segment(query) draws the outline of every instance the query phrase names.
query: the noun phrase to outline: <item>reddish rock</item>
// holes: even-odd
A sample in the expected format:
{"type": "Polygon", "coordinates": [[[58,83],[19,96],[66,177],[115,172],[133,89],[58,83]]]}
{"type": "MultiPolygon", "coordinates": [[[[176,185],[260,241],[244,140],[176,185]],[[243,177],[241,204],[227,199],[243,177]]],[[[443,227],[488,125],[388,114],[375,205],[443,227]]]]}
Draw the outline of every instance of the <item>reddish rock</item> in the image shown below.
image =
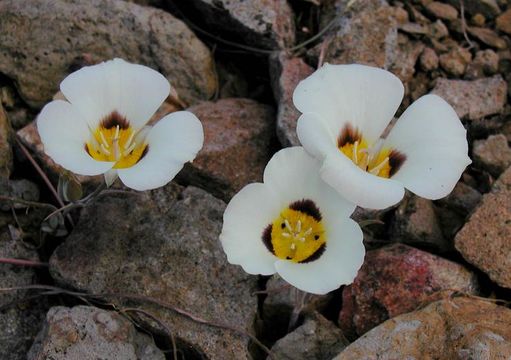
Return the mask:
{"type": "Polygon", "coordinates": [[[396,60],[389,69],[393,73],[400,78],[401,82],[408,83],[412,79],[415,72],[415,66],[420,55],[425,47],[422,42],[409,40],[407,36],[402,34],[398,34],[398,46],[396,50],[396,60]]]}
{"type": "Polygon", "coordinates": [[[437,79],[435,86],[432,93],[440,96],[446,100],[456,111],[460,118],[465,118],[469,120],[474,120],[503,111],[507,95],[507,83],[499,74],[492,77],[469,81],[463,80],[453,80],[442,78],[437,79]]]}
{"type": "MultiPolygon", "coordinates": [[[[368,1],[359,2],[342,13],[342,20],[337,23],[341,25],[335,28],[326,48],[324,61],[335,64],[358,63],[384,68],[388,68],[396,61],[397,41],[397,29],[398,23],[395,17],[395,9],[386,5],[382,5],[377,1],[368,1]]],[[[319,55],[321,44],[314,48],[314,56],[319,55]]],[[[339,0],[336,3],[337,7],[344,8],[343,1],[339,0]]],[[[334,12],[332,16],[338,16],[338,12],[334,12]]]]}
{"type": "Polygon", "coordinates": [[[474,79],[492,75],[496,74],[498,71],[499,61],[499,57],[497,53],[490,49],[482,50],[477,52],[473,61],[468,66],[466,72],[466,78],[470,79],[474,79]]]}
{"type": "Polygon", "coordinates": [[[471,216],[468,221],[455,238],[455,244],[456,248],[466,260],[484,272],[501,287],[511,288],[511,258],[508,254],[511,254],[511,168],[508,168],[500,177],[493,187],[491,192],[483,196],[483,200],[471,216]]]}
{"type": "Polygon", "coordinates": [[[294,90],[300,81],[313,73],[314,69],[308,65],[300,58],[293,58],[288,56],[284,53],[280,53],[271,59],[270,76],[271,74],[273,91],[278,104],[277,125],[277,135],[280,142],[284,147],[291,146],[299,146],[300,143],[296,134],[296,123],[301,113],[295,108],[292,98],[294,90]]]}
{"type": "Polygon", "coordinates": [[[343,289],[343,305],[339,317],[339,324],[347,336],[353,337],[363,334],[387,319],[416,309],[421,305],[441,298],[451,291],[456,290],[472,294],[477,291],[477,280],[475,275],[460,265],[423,251],[404,245],[396,244],[376,250],[368,251],[364,263],[353,284],[343,289]]]}
{"type": "Polygon", "coordinates": [[[204,102],[187,110],[196,114],[203,124],[205,137],[204,146],[192,164],[186,165],[180,177],[184,181],[207,189],[215,195],[227,200],[248,183],[262,181],[262,175],[265,167],[271,156],[270,142],[274,131],[274,113],[272,108],[248,99],[232,98],[234,99],[222,99],[217,102],[204,102]]]}
{"type": "Polygon", "coordinates": [[[441,67],[448,73],[456,77],[460,77],[464,74],[468,64],[471,62],[472,58],[470,51],[462,47],[456,46],[448,52],[444,54],[440,55],[439,60],[441,67]]]}
{"type": "Polygon", "coordinates": [[[400,204],[395,213],[394,219],[391,225],[390,234],[391,241],[405,243],[422,247],[426,247],[442,251],[448,250],[449,245],[444,238],[439,223],[432,201],[415,196],[410,196],[400,204]]]}
{"type": "Polygon", "coordinates": [[[438,18],[446,20],[453,20],[457,19],[458,15],[458,11],[451,5],[436,1],[432,1],[426,5],[426,9],[429,13],[438,18]]]}
{"type": "Polygon", "coordinates": [[[426,47],[423,51],[420,57],[420,64],[423,70],[428,71],[436,70],[437,69],[439,64],[439,60],[438,56],[435,51],[431,48],[430,47],[426,47]]]}
{"type": "Polygon", "coordinates": [[[488,171],[495,177],[497,177],[511,165],[511,149],[508,144],[506,136],[502,134],[490,135],[487,139],[475,141],[473,145],[473,155],[474,165],[488,171]]]}
{"type": "Polygon", "coordinates": [[[502,38],[495,32],[489,28],[469,27],[468,29],[468,33],[476,38],[483,43],[489,46],[499,49],[506,49],[507,45],[506,41],[502,38]]]}
{"type": "Polygon", "coordinates": [[[449,359],[505,360],[511,358],[511,310],[503,306],[499,306],[490,301],[479,300],[462,297],[435,302],[424,308],[411,313],[401,315],[385,322],[350,345],[333,360],[380,359],[385,360],[402,359],[449,359]]]}
{"type": "Polygon", "coordinates": [[[501,31],[511,35],[511,8],[509,8],[509,9],[496,18],[496,28],[501,31]]]}
{"type": "Polygon", "coordinates": [[[0,177],[7,179],[9,178],[12,170],[13,161],[12,156],[12,129],[6,113],[3,108],[1,101],[0,104],[0,177]]]}

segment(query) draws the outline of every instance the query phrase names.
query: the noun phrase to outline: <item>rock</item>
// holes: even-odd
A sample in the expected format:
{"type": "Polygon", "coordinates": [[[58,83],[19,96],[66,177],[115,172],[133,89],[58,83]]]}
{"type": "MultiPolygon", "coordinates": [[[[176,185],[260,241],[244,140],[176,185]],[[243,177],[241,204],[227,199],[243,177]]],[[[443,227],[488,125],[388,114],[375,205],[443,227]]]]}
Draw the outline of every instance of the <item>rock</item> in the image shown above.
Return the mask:
{"type": "Polygon", "coordinates": [[[90,306],[78,306],[71,308],[58,306],[50,308],[43,327],[27,356],[27,360],[48,359],[56,360],[77,359],[95,359],[114,360],[118,359],[143,360],[164,360],[165,356],[156,346],[153,341],[148,335],[138,332],[129,320],[117,313],[104,310],[90,306]]]}
{"type": "Polygon", "coordinates": [[[369,251],[366,255],[365,261],[354,282],[343,289],[343,303],[339,318],[339,324],[345,335],[353,337],[363,334],[387,319],[414,310],[423,304],[437,300],[456,290],[462,292],[472,294],[476,293],[478,287],[476,275],[458,264],[423,251],[402,244],[395,244],[378,249],[369,251]]]}
{"type": "Polygon", "coordinates": [[[426,35],[430,34],[430,28],[426,25],[415,23],[408,22],[403,24],[399,25],[399,30],[412,35],[426,35]]]}
{"type": "Polygon", "coordinates": [[[439,60],[438,56],[435,51],[431,48],[430,47],[426,47],[423,51],[420,57],[420,64],[423,70],[428,71],[432,71],[437,69],[439,64],[439,60]]]}
{"type": "Polygon", "coordinates": [[[300,143],[296,134],[296,124],[298,119],[301,114],[294,106],[292,98],[294,90],[300,81],[312,74],[314,69],[308,65],[300,58],[289,57],[284,53],[279,53],[271,58],[270,67],[270,73],[272,81],[273,92],[278,104],[277,125],[277,136],[283,147],[294,146],[299,146],[300,143]]]}
{"type": "Polygon", "coordinates": [[[389,70],[397,76],[400,80],[406,84],[412,79],[415,72],[415,66],[420,55],[425,47],[423,42],[408,40],[408,37],[402,34],[398,34],[398,46],[396,50],[396,57],[400,61],[395,61],[392,65],[389,70]]]}
{"type": "Polygon", "coordinates": [[[484,26],[486,22],[486,18],[482,14],[478,13],[473,16],[472,16],[471,20],[474,25],[479,27],[483,27],[484,26]]]}
{"type": "Polygon", "coordinates": [[[441,39],[449,35],[449,32],[447,27],[441,20],[437,20],[437,21],[431,24],[429,32],[430,32],[430,36],[434,38],[435,39],[441,39]]]}
{"type": "Polygon", "coordinates": [[[465,72],[467,65],[471,62],[472,58],[470,51],[466,49],[459,46],[456,46],[447,53],[440,55],[439,60],[441,66],[447,73],[457,77],[461,77],[465,72]]]}
{"type": "Polygon", "coordinates": [[[511,288],[511,274],[509,270],[511,266],[511,226],[511,168],[508,168],[494,185],[491,192],[484,195],[480,204],[454,239],[456,248],[466,260],[484,272],[495,282],[502,287],[511,288]]]}
{"type": "Polygon", "coordinates": [[[508,145],[506,136],[502,134],[490,135],[487,139],[475,141],[473,145],[473,159],[475,165],[489,172],[495,177],[497,177],[511,165],[511,149],[508,145]]]}
{"type": "Polygon", "coordinates": [[[423,309],[410,313],[402,315],[387,321],[371,331],[350,345],[333,360],[375,359],[387,360],[396,359],[457,359],[504,360],[511,357],[511,311],[505,307],[496,305],[490,301],[484,301],[461,297],[452,299],[447,299],[433,303],[423,309]]]}
{"type": "Polygon", "coordinates": [[[13,159],[12,150],[12,130],[6,113],[3,108],[1,101],[0,103],[0,177],[7,179],[9,178],[12,171],[12,163],[13,159]]]}
{"type": "Polygon", "coordinates": [[[347,346],[348,342],[344,337],[340,329],[332,323],[316,312],[312,317],[306,320],[304,324],[275,343],[271,350],[275,359],[284,360],[307,360],[311,359],[320,360],[330,360],[347,346]]]}
{"type": "Polygon", "coordinates": [[[451,5],[436,1],[433,1],[428,3],[425,7],[429,13],[437,18],[445,20],[453,20],[457,19],[458,15],[458,11],[451,5]]]}
{"type": "MultiPolygon", "coordinates": [[[[61,285],[97,294],[106,293],[136,294],[154,298],[171,306],[179,308],[205,320],[251,331],[257,308],[257,298],[251,294],[257,289],[257,277],[246,274],[240,267],[229,264],[218,240],[225,204],[202,190],[191,187],[184,189],[172,183],[164,187],[153,191],[105,196],[83,209],[79,222],[65,242],[57,248],[50,259],[50,274],[61,285]]],[[[232,359],[249,359],[248,338],[235,332],[196,322],[165,307],[139,302],[136,307],[150,312],[168,327],[176,337],[178,345],[185,358],[232,359]]],[[[123,306],[120,298],[111,297],[108,301],[119,306],[123,306]]],[[[141,318],[142,323],[150,327],[153,322],[141,318]]]]}
{"type": "MultiPolygon", "coordinates": [[[[292,310],[296,303],[297,290],[290,285],[278,275],[273,275],[266,284],[266,291],[267,295],[264,301],[262,311],[262,316],[265,328],[265,337],[271,340],[280,338],[287,333],[289,323],[292,310]]],[[[321,312],[325,310],[333,297],[331,293],[324,295],[309,295],[307,299],[306,304],[302,310],[301,315],[309,315],[315,312],[321,312]]]]}
{"type": "Polygon", "coordinates": [[[475,56],[474,61],[469,64],[466,71],[466,78],[471,79],[481,78],[485,76],[490,76],[496,74],[498,71],[499,61],[499,57],[497,53],[490,49],[482,50],[477,52],[475,56]]]}
{"type": "Polygon", "coordinates": [[[194,16],[199,16],[216,32],[220,29],[227,32],[231,35],[234,33],[243,40],[244,43],[254,45],[273,50],[294,46],[295,34],[294,15],[286,0],[247,0],[243,1],[221,0],[192,0],[185,4],[178,5],[192,7],[189,12],[195,12],[194,16]]]}
{"type": "Polygon", "coordinates": [[[495,32],[489,28],[470,27],[467,29],[468,33],[476,38],[483,43],[487,45],[501,50],[507,48],[506,41],[502,38],[495,32]]]}
{"type": "Polygon", "coordinates": [[[211,102],[204,102],[187,110],[196,114],[203,124],[205,136],[204,146],[194,161],[186,166],[179,178],[186,182],[206,189],[226,201],[248,183],[262,181],[262,175],[265,167],[271,156],[270,142],[274,132],[274,113],[272,108],[249,99],[232,98],[234,99],[222,99],[215,103],[211,102]]]}
{"type": "MultiPolygon", "coordinates": [[[[44,301],[39,300],[31,302],[23,299],[28,295],[27,291],[20,291],[16,292],[4,292],[0,293],[0,307],[4,307],[0,312],[0,322],[2,325],[0,328],[0,359],[21,360],[26,359],[26,354],[33,341],[44,318],[44,311],[43,307],[44,301]]],[[[4,225],[0,231],[0,257],[5,258],[15,258],[38,261],[39,259],[36,251],[23,245],[20,240],[13,237],[4,225]]],[[[35,279],[35,272],[33,268],[12,265],[0,264],[0,288],[14,287],[31,285],[35,279]]]]}
{"type": "MultiPolygon", "coordinates": [[[[464,10],[467,14],[471,16],[480,13],[488,19],[493,19],[495,16],[500,14],[501,12],[496,0],[463,0],[464,10]]],[[[446,1],[455,7],[460,11],[460,4],[459,0],[448,0],[446,1]]]]}
{"type": "Polygon", "coordinates": [[[465,118],[469,120],[475,120],[490,115],[502,112],[506,102],[507,90],[507,84],[499,74],[495,76],[471,81],[459,80],[453,80],[442,78],[438,78],[432,93],[440,96],[446,100],[456,111],[460,118],[465,118]]]}
{"type": "Polygon", "coordinates": [[[13,0],[5,0],[0,5],[0,32],[2,39],[0,46],[0,72],[11,78],[15,81],[20,94],[27,103],[34,107],[40,107],[50,100],[64,77],[81,65],[119,57],[157,69],[167,77],[185,102],[191,103],[210,98],[216,88],[216,79],[213,59],[208,49],[181,21],[164,11],[118,0],[93,0],[85,2],[78,0],[40,0],[37,6],[24,2],[13,0]]]}
{"type": "Polygon", "coordinates": [[[451,193],[444,198],[437,201],[437,203],[441,206],[449,208],[463,215],[467,215],[472,212],[482,199],[481,193],[470,186],[462,182],[458,182],[451,193]]]}
{"type": "Polygon", "coordinates": [[[496,22],[496,28],[501,31],[511,35],[511,8],[510,8],[499,16],[497,17],[496,22]]]}
{"type": "MultiPolygon", "coordinates": [[[[375,1],[365,1],[349,8],[343,0],[338,0],[336,4],[342,13],[336,15],[341,15],[337,26],[333,29],[332,39],[329,43],[325,52],[324,61],[332,64],[359,63],[388,69],[396,61],[397,37],[397,30],[398,24],[395,16],[395,9],[375,1]]],[[[314,55],[319,55],[321,44],[314,48],[314,55]]]]}
{"type": "MultiPolygon", "coordinates": [[[[24,179],[18,179],[14,180],[10,179],[6,183],[5,189],[3,185],[4,184],[0,184],[0,194],[5,195],[19,199],[36,202],[39,201],[40,193],[38,186],[34,183],[28,180],[24,179]]],[[[11,206],[15,209],[26,209],[27,205],[19,203],[0,202],[0,209],[3,211],[10,211],[11,206]]]]}
{"type": "Polygon", "coordinates": [[[411,196],[401,203],[397,209],[390,230],[390,237],[393,241],[405,243],[416,246],[430,248],[439,251],[444,251],[448,250],[450,246],[446,241],[442,233],[433,203],[429,200],[415,196],[411,196]]]}

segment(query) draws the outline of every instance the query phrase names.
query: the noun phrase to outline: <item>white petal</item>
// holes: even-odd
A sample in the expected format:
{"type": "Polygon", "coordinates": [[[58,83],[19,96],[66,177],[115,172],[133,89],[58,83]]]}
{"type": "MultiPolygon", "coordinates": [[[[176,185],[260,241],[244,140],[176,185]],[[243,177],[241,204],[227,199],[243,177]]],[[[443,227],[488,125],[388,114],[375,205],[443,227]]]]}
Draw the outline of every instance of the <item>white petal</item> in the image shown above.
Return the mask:
{"type": "Polygon", "coordinates": [[[347,219],[337,218],[338,220],[325,223],[328,238],[325,251],[322,256],[318,259],[309,263],[302,264],[280,259],[275,265],[279,275],[292,285],[303,291],[316,294],[325,294],[335,289],[344,284],[350,284],[354,279],[363,262],[365,251],[363,244],[363,235],[359,226],[352,219],[347,219]]]}
{"type": "Polygon", "coordinates": [[[46,153],[49,156],[58,164],[65,168],[77,174],[90,176],[102,174],[112,168],[113,163],[96,161],[85,151],[85,144],[91,135],[85,121],[72,105],[65,101],[57,100],[47,104],[41,111],[37,118],[37,128],[46,153]]]}
{"type": "Polygon", "coordinates": [[[412,104],[399,119],[386,140],[385,145],[396,149],[405,155],[406,159],[400,169],[392,178],[403,183],[405,187],[420,196],[430,199],[439,199],[450,193],[459,179],[464,169],[472,162],[468,156],[468,145],[465,130],[453,108],[441,98],[435,95],[425,95],[412,104]]]}
{"type": "Polygon", "coordinates": [[[334,134],[328,126],[319,115],[312,113],[306,113],[301,115],[299,119],[298,119],[296,131],[300,142],[307,152],[321,161],[323,160],[326,155],[336,149],[337,149],[337,133],[334,134]]]}
{"type": "Polygon", "coordinates": [[[356,206],[347,201],[342,197],[332,188],[323,182],[319,175],[321,163],[306,153],[303,147],[289,147],[281,150],[274,155],[265,168],[264,177],[264,183],[272,189],[280,199],[280,203],[282,207],[287,207],[293,202],[305,199],[313,200],[320,209],[321,212],[335,212],[337,216],[346,218],[350,216],[356,206]]]}
{"type": "Polygon", "coordinates": [[[131,125],[137,129],[143,126],[156,111],[168,95],[170,91],[170,84],[164,76],[148,67],[141,65],[129,63],[121,59],[115,59],[99,64],[85,67],[69,75],[62,81],[60,88],[67,100],[77,107],[92,128],[95,128],[100,120],[114,111],[118,112],[127,118],[131,125]]]}
{"type": "Polygon", "coordinates": [[[164,185],[171,181],[182,168],[185,162],[192,161],[202,147],[204,137],[202,125],[195,115],[186,111],[180,111],[167,115],[162,119],[152,128],[147,136],[146,141],[148,145],[148,150],[146,154],[137,164],[130,168],[122,169],[118,170],[119,176],[123,183],[127,186],[136,190],[147,190],[156,188],[164,185]]]}
{"type": "Polygon", "coordinates": [[[222,232],[220,238],[223,248],[227,256],[229,263],[234,264],[241,265],[247,273],[269,275],[275,273],[274,263],[278,260],[265,246],[262,237],[264,231],[268,225],[270,225],[279,214],[282,209],[276,200],[272,189],[264,184],[258,183],[254,183],[246,186],[231,199],[224,213],[224,220],[222,232]]]}
{"type": "Polygon", "coordinates": [[[118,176],[118,171],[115,169],[111,169],[105,173],[104,176],[105,182],[107,187],[109,187],[117,180],[118,176]]]}
{"type": "Polygon", "coordinates": [[[387,179],[373,175],[359,168],[349,159],[340,152],[336,151],[329,154],[324,161],[320,171],[322,179],[348,200],[357,205],[365,208],[376,209],[383,209],[393,205],[400,201],[404,195],[404,189],[401,183],[392,179],[387,179]]]}
{"type": "Polygon", "coordinates": [[[334,65],[327,64],[299,83],[294,92],[293,99],[296,108],[303,113],[316,113],[325,121],[337,138],[345,124],[349,123],[360,130],[364,136],[371,142],[378,139],[392,118],[403,98],[404,88],[400,80],[390,72],[380,69],[368,66],[354,64],[348,65],[334,65]]]}

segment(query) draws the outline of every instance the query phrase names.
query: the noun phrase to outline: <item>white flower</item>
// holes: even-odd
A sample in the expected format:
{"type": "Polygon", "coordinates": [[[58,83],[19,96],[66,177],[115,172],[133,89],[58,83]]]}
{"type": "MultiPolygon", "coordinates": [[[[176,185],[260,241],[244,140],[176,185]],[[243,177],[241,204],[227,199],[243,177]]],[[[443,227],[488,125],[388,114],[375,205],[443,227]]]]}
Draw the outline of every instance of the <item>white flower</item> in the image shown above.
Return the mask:
{"type": "Polygon", "coordinates": [[[118,176],[126,186],[138,190],[147,190],[165,185],[180,171],[185,162],[193,160],[203,143],[203,131],[201,123],[193,114],[184,111],[173,113],[164,117],[154,127],[144,126],[169,94],[171,85],[161,74],[145,66],[132,64],[119,58],[96,65],[85,67],[67,76],[59,86],[67,101],[58,100],[50,102],[42,110],[37,119],[37,126],[46,153],[57,163],[66,169],[78,174],[90,176],[104,174],[108,184],[118,176]]]}
{"type": "Polygon", "coordinates": [[[360,227],[349,218],[355,207],[340,196],[320,179],[319,172],[320,164],[305,152],[301,146],[279,150],[267,164],[264,174],[264,183],[249,184],[233,197],[225,210],[223,227],[220,239],[224,250],[230,263],[241,265],[245,271],[251,274],[269,275],[278,272],[287,282],[304,291],[319,294],[324,294],[342,285],[351,283],[363,262],[365,252],[362,240],[363,236],[360,227]]]}
{"type": "Polygon", "coordinates": [[[399,79],[388,71],[361,65],[326,65],[298,84],[293,96],[294,105],[303,113],[297,123],[297,135],[305,150],[322,162],[320,177],[347,199],[359,206],[377,209],[385,208],[399,202],[403,196],[405,187],[420,196],[430,199],[438,199],[450,193],[466,167],[470,162],[465,130],[454,110],[440,96],[426,95],[414,102],[402,115],[385,140],[380,138],[402,100],[404,89],[399,79]]]}

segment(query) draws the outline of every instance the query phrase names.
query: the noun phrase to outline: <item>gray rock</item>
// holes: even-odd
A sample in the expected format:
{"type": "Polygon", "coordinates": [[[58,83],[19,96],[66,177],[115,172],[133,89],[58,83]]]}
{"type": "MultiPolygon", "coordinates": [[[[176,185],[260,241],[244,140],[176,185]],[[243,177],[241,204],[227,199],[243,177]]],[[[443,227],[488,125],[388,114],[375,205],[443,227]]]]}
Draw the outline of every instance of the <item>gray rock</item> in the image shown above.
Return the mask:
{"type": "Polygon", "coordinates": [[[188,109],[196,115],[201,120],[204,130],[204,146],[192,163],[186,164],[182,173],[178,176],[184,182],[206,189],[214,195],[227,201],[243,187],[252,182],[261,182],[264,169],[271,156],[270,143],[274,134],[275,121],[273,108],[250,99],[232,98],[230,99],[222,99],[216,102],[204,102],[188,109]]]}
{"type": "Polygon", "coordinates": [[[490,135],[487,139],[475,141],[473,145],[473,159],[475,165],[489,172],[495,177],[497,177],[511,165],[511,149],[508,144],[506,136],[502,134],[490,135]]]}
{"type": "Polygon", "coordinates": [[[383,360],[406,359],[467,359],[490,360],[505,360],[511,358],[511,310],[503,306],[498,306],[491,302],[461,297],[452,299],[447,299],[433,303],[422,309],[390,319],[352,343],[333,360],[341,360],[376,359],[383,360]]]}
{"type": "Polygon", "coordinates": [[[55,360],[70,360],[93,359],[116,360],[164,360],[165,356],[156,346],[153,341],[148,335],[137,332],[133,324],[126,318],[114,312],[107,311],[90,306],[78,306],[71,308],[59,306],[50,309],[43,327],[27,356],[28,360],[50,359],[55,360]]]}
{"type": "MultiPolygon", "coordinates": [[[[15,292],[4,292],[0,293],[0,306],[6,306],[0,312],[0,353],[0,359],[18,360],[22,360],[26,359],[26,354],[32,343],[39,329],[39,324],[42,324],[44,317],[44,305],[41,300],[36,303],[24,301],[22,299],[28,295],[28,291],[19,291],[15,292]]],[[[14,287],[30,285],[35,281],[35,272],[33,268],[4,264],[0,264],[0,288],[14,287]]],[[[28,260],[39,260],[38,256],[35,250],[30,249],[25,246],[17,239],[12,237],[7,228],[3,227],[0,231],[0,257],[25,259],[28,260]]]]}
{"type": "Polygon", "coordinates": [[[395,213],[395,217],[391,224],[390,237],[393,241],[405,243],[418,246],[431,248],[435,250],[446,251],[450,247],[443,235],[436,213],[435,207],[431,201],[417,196],[410,196],[400,204],[395,213]]]}
{"type": "MultiPolygon", "coordinates": [[[[62,285],[94,293],[127,293],[152,297],[171,306],[180,308],[205,320],[251,331],[257,307],[257,298],[251,294],[257,289],[257,278],[244,273],[240,267],[228,264],[218,239],[225,204],[202,190],[191,187],[184,190],[176,185],[170,184],[165,187],[149,192],[104,196],[83,210],[80,221],[65,242],[57,248],[50,260],[50,274],[62,285]]],[[[188,344],[182,349],[187,355],[190,351],[210,359],[223,359],[228,358],[249,359],[248,338],[234,332],[195,322],[167,308],[140,302],[137,307],[151,312],[171,329],[181,344],[188,344]]],[[[113,298],[112,302],[119,304],[121,299],[113,298]]],[[[149,326],[153,322],[142,319],[149,326]]]]}
{"type": "Polygon", "coordinates": [[[315,314],[306,320],[304,324],[275,343],[271,350],[275,358],[281,360],[308,360],[312,359],[319,360],[330,360],[347,346],[348,342],[344,337],[340,329],[332,323],[316,312],[315,314]]]}
{"type": "Polygon", "coordinates": [[[156,69],[166,76],[185,102],[194,103],[201,99],[207,99],[214,93],[216,86],[213,58],[208,50],[183,23],[164,11],[118,0],[93,0],[85,2],[78,0],[40,0],[35,3],[13,0],[5,0],[0,3],[0,32],[2,39],[0,46],[0,72],[14,80],[23,99],[32,106],[40,107],[50,100],[64,77],[81,65],[98,62],[115,57],[121,57],[129,61],[146,65],[156,69]]]}
{"type": "Polygon", "coordinates": [[[456,236],[455,241],[456,248],[466,260],[484,272],[495,282],[502,287],[511,288],[511,274],[509,270],[511,266],[511,226],[511,168],[507,169],[500,177],[493,187],[491,192],[484,195],[480,204],[470,217],[468,221],[456,236]]]}
{"type": "Polygon", "coordinates": [[[271,57],[270,68],[270,73],[272,81],[272,86],[275,97],[278,103],[277,128],[277,135],[280,142],[284,147],[293,146],[299,146],[300,143],[296,134],[296,127],[297,121],[301,113],[295,108],[292,98],[294,90],[300,81],[313,73],[314,69],[308,65],[300,58],[296,58],[290,57],[283,52],[271,57]]]}
{"type": "Polygon", "coordinates": [[[438,78],[432,93],[440,96],[446,100],[455,110],[460,118],[465,118],[469,120],[475,120],[483,117],[502,112],[506,103],[507,91],[507,83],[499,74],[492,77],[469,81],[463,80],[453,80],[442,78],[438,78]]]}
{"type": "Polygon", "coordinates": [[[242,1],[234,0],[193,0],[188,2],[205,22],[213,28],[235,33],[244,39],[246,43],[259,46],[268,49],[280,49],[290,47],[294,44],[295,37],[294,28],[294,15],[286,0],[246,0],[242,1]]]}
{"type": "Polygon", "coordinates": [[[480,192],[468,185],[462,182],[458,182],[451,193],[444,198],[437,201],[438,204],[442,206],[447,207],[464,215],[467,215],[472,212],[482,199],[482,196],[480,192]]]}

